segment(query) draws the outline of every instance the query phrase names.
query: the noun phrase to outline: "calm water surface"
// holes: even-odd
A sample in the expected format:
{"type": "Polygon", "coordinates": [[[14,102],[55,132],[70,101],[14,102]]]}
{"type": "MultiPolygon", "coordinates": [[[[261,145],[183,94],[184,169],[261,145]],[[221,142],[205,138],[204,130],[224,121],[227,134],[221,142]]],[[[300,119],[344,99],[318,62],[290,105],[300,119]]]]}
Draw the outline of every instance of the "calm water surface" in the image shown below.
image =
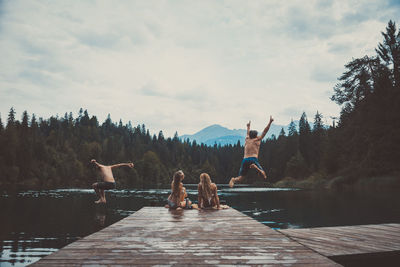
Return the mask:
{"type": "MultiPolygon", "coordinates": [[[[68,244],[80,238],[88,235],[112,224],[145,206],[163,206],[170,190],[165,189],[143,190],[113,190],[106,193],[107,205],[97,205],[93,203],[97,198],[92,190],[61,190],[28,191],[13,193],[4,191],[0,193],[1,218],[0,223],[0,266],[22,266],[30,264],[68,244]]],[[[239,187],[232,189],[219,185],[219,194],[222,201],[234,208],[273,228],[299,228],[396,222],[400,224],[400,195],[396,192],[338,192],[264,188],[239,187]]],[[[186,185],[190,199],[197,201],[197,187],[186,185]]]]}

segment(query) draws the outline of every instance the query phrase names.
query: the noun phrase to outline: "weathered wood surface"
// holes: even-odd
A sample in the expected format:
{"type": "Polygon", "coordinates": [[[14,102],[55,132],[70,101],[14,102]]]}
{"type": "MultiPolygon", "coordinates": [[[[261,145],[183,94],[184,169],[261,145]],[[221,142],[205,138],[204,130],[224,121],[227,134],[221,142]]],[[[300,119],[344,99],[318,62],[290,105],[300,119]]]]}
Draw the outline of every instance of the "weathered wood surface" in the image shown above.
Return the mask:
{"type": "Polygon", "coordinates": [[[80,266],[84,265],[103,266],[133,265],[148,266],[169,266],[174,265],[179,266],[190,265],[194,266],[209,265],[241,265],[245,266],[252,265],[275,265],[288,266],[297,265],[338,266],[335,262],[294,241],[282,234],[233,209],[214,211],[199,211],[195,210],[171,211],[161,207],[145,207],[128,217],[102,230],[70,244],[65,247],[33,264],[33,266],[80,266]]]}
{"type": "Polygon", "coordinates": [[[400,224],[380,224],[376,225],[365,225],[334,227],[327,227],[300,229],[289,229],[280,230],[278,231],[306,246],[325,256],[331,257],[336,256],[368,254],[377,253],[400,252],[400,224]]]}

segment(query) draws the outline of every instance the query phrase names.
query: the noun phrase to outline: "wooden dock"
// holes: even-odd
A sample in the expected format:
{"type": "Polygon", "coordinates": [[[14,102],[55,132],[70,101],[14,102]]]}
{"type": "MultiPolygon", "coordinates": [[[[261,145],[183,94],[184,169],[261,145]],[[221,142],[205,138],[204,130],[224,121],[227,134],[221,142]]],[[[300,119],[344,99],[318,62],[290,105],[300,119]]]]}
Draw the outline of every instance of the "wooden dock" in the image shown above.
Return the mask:
{"type": "Polygon", "coordinates": [[[380,266],[388,266],[393,264],[397,267],[400,259],[400,224],[379,224],[377,225],[363,225],[336,227],[328,227],[297,229],[283,229],[278,231],[284,234],[292,239],[324,256],[331,258],[340,263],[349,263],[358,261],[359,265],[380,266]],[[376,265],[374,259],[378,260],[376,265]],[[385,264],[381,263],[385,260],[385,264]]]}
{"type": "Polygon", "coordinates": [[[282,234],[233,209],[214,211],[200,211],[194,210],[170,211],[162,207],[145,207],[128,217],[102,230],[70,244],[65,247],[33,264],[33,266],[116,266],[120,265],[161,266],[183,266],[187,265],[198,266],[206,265],[231,266],[235,265],[248,266],[273,265],[290,266],[294,265],[321,266],[339,266],[339,264],[282,234]]]}

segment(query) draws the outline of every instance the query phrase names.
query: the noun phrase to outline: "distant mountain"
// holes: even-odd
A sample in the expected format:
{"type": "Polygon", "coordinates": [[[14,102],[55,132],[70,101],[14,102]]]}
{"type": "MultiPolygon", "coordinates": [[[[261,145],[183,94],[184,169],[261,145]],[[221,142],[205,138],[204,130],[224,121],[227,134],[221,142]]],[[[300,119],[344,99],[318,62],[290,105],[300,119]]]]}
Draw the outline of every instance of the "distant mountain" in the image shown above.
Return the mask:
{"type": "Polygon", "coordinates": [[[238,140],[242,140],[246,135],[246,130],[242,129],[236,129],[232,130],[227,128],[216,124],[209,126],[192,135],[184,135],[179,138],[184,140],[188,139],[193,142],[194,140],[198,143],[203,143],[207,145],[214,145],[215,143],[223,145],[230,144],[236,144],[238,140]]]}
{"type": "MultiPolygon", "coordinates": [[[[235,144],[239,141],[243,145],[247,130],[243,129],[234,129],[232,130],[217,124],[209,126],[192,135],[183,135],[179,137],[183,140],[189,139],[191,141],[195,140],[198,144],[203,143],[209,146],[213,146],[215,144],[225,146],[223,145],[235,144]]],[[[267,138],[269,138],[273,135],[278,136],[283,126],[286,135],[288,132],[288,128],[289,124],[285,126],[280,125],[272,124],[267,134],[267,138]]],[[[296,126],[298,130],[298,121],[295,121],[296,126]]],[[[311,128],[312,126],[311,122],[310,124],[311,128]]],[[[262,131],[262,129],[258,132],[262,131]]]]}

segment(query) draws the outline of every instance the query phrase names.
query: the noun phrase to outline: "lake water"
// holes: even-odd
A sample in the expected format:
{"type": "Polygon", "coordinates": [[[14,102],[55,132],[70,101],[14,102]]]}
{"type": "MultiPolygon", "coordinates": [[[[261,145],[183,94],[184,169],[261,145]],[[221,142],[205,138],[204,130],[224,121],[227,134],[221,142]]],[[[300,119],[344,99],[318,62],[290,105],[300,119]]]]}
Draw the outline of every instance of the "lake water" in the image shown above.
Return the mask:
{"type": "MultiPolygon", "coordinates": [[[[59,190],[27,191],[11,193],[6,191],[0,192],[0,206],[1,210],[0,231],[0,266],[24,266],[30,264],[68,244],[80,238],[88,235],[112,224],[145,206],[163,206],[169,193],[169,189],[137,190],[113,190],[106,193],[107,205],[97,205],[93,203],[97,198],[92,190],[81,190],[61,189],[59,190]]],[[[366,192],[362,191],[344,192],[316,191],[285,189],[238,187],[231,189],[224,186],[219,186],[220,200],[272,228],[303,228],[325,226],[332,226],[400,222],[400,194],[394,191],[388,192],[366,192]]],[[[188,190],[189,198],[197,202],[197,193],[196,186],[185,185],[188,190]]]]}

